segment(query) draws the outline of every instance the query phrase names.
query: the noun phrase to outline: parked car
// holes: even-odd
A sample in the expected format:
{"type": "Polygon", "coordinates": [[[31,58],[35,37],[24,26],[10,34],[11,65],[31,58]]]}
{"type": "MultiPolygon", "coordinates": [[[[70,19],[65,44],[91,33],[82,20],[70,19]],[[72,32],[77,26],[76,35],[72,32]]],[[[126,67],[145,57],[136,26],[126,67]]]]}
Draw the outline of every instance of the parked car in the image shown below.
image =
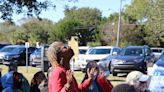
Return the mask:
{"type": "Polygon", "coordinates": [[[0,49],[6,46],[10,45],[12,44],[0,44],[0,49]]]}
{"type": "Polygon", "coordinates": [[[32,66],[36,66],[41,64],[41,48],[37,48],[30,56],[30,65],[32,66]]]}
{"type": "MultiPolygon", "coordinates": [[[[5,48],[0,49],[0,59],[1,63],[2,63],[6,65],[10,64],[10,62],[15,62],[19,65],[26,65],[26,49],[24,45],[10,45],[8,46],[3,47],[5,48]]],[[[29,47],[28,50],[28,58],[32,52],[37,48],[34,47],[29,47]]],[[[28,60],[29,62],[29,57],[28,60]]]]}
{"type": "Polygon", "coordinates": [[[155,59],[153,53],[151,51],[150,47],[145,45],[143,46],[128,46],[122,49],[118,56],[116,56],[116,57],[112,59],[111,64],[111,71],[113,75],[114,76],[115,76],[119,73],[128,73],[135,70],[142,71],[140,72],[146,73],[147,71],[147,67],[150,66],[151,66],[152,62],[153,64],[155,59]]]}
{"type": "Polygon", "coordinates": [[[83,61],[84,58],[89,47],[90,46],[80,46],[79,49],[79,53],[78,58],[74,60],[74,61],[70,63],[72,71],[73,70],[81,70],[81,67],[80,66],[83,61]]]}
{"type": "Polygon", "coordinates": [[[164,75],[164,51],[163,51],[160,57],[157,61],[153,66],[153,74],[156,75],[164,75]]]}
{"type": "Polygon", "coordinates": [[[118,51],[121,49],[119,47],[113,46],[95,46],[97,47],[92,47],[88,49],[84,58],[81,64],[81,69],[84,73],[86,66],[86,64],[90,61],[95,61],[99,62],[101,60],[105,58],[109,55],[117,54],[117,50],[118,51]]]}
{"type": "Polygon", "coordinates": [[[164,48],[159,48],[155,47],[157,48],[153,47],[151,49],[153,54],[155,55],[155,59],[158,60],[162,52],[163,49],[164,51],[164,48]]]}
{"type": "Polygon", "coordinates": [[[105,71],[109,71],[108,70],[110,71],[111,67],[110,69],[111,60],[117,56],[117,54],[112,54],[114,55],[109,55],[105,58],[100,60],[97,64],[102,67],[103,67],[105,71]]]}
{"type": "MultiPolygon", "coordinates": [[[[42,56],[41,49],[42,48],[37,48],[30,56],[30,65],[33,66],[40,66],[41,65],[41,61],[42,57],[41,54],[42,56]]],[[[46,49],[50,46],[45,45],[47,46],[44,46],[45,50],[46,49]]],[[[42,59],[45,59],[45,55],[44,58],[42,59]]]]}

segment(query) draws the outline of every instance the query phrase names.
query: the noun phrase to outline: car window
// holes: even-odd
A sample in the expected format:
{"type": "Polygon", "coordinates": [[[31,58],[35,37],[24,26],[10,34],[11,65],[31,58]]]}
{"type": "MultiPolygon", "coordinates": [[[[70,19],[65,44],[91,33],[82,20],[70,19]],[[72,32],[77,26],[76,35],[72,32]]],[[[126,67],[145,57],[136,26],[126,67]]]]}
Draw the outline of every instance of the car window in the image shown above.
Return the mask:
{"type": "Polygon", "coordinates": [[[160,57],[161,60],[164,60],[164,52],[160,57]]]}
{"type": "Polygon", "coordinates": [[[41,53],[41,48],[39,48],[34,51],[36,53],[41,53]]]}
{"type": "Polygon", "coordinates": [[[155,49],[150,49],[153,51],[151,52],[157,53],[161,53],[162,51],[162,49],[157,49],[159,48],[155,49]]]}
{"type": "Polygon", "coordinates": [[[88,53],[91,54],[110,54],[111,49],[90,49],[92,50],[88,53]]]}
{"type": "Polygon", "coordinates": [[[1,49],[0,52],[10,52],[15,48],[13,47],[5,47],[1,49]]]}
{"type": "Polygon", "coordinates": [[[1,49],[0,52],[5,52],[16,53],[20,53],[26,48],[18,47],[5,47],[1,49]]]}
{"type": "Polygon", "coordinates": [[[114,48],[112,53],[115,52],[119,53],[120,51],[120,49],[116,48],[114,48]]]}
{"type": "Polygon", "coordinates": [[[20,47],[16,48],[11,52],[16,52],[20,53],[24,51],[26,49],[21,47],[22,48],[18,48],[20,47]]]}
{"type": "Polygon", "coordinates": [[[148,55],[152,54],[151,53],[151,49],[149,48],[145,48],[145,53],[148,55]]]}
{"type": "Polygon", "coordinates": [[[143,49],[141,48],[124,48],[121,52],[120,54],[122,55],[133,56],[142,56],[143,54],[143,49]]]}
{"type": "Polygon", "coordinates": [[[32,47],[29,47],[28,52],[29,53],[30,53],[34,52],[36,48],[32,47]]]}
{"type": "Polygon", "coordinates": [[[79,54],[85,54],[87,50],[85,49],[79,49],[79,54]]]}
{"type": "Polygon", "coordinates": [[[157,49],[152,49],[152,52],[154,52],[158,53],[160,51],[157,49]]]}

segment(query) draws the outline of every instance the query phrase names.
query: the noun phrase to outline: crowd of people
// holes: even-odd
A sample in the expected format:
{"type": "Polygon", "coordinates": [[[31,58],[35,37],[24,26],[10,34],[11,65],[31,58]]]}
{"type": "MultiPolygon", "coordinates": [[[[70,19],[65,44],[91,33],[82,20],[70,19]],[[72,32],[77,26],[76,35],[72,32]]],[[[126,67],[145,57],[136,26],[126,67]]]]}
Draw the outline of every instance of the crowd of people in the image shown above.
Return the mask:
{"type": "MultiPolygon", "coordinates": [[[[144,74],[138,71],[134,71],[128,74],[126,80],[126,82],[118,85],[114,87],[111,83],[109,79],[106,77],[108,77],[110,73],[105,71],[104,71],[103,67],[97,65],[96,61],[91,61],[87,63],[85,75],[81,83],[80,82],[79,86],[73,73],[70,69],[70,61],[74,54],[73,50],[69,47],[65,47],[64,43],[60,42],[53,42],[49,47],[47,51],[47,56],[52,66],[49,70],[47,75],[46,76],[44,72],[40,71],[37,71],[39,72],[35,73],[31,81],[31,84],[29,84],[26,78],[22,74],[17,71],[17,65],[13,63],[9,65],[9,71],[5,75],[1,76],[0,84],[0,92],[150,92],[148,89],[148,85],[150,80],[150,76],[144,74]]],[[[2,70],[1,68],[0,71],[2,70]]]]}

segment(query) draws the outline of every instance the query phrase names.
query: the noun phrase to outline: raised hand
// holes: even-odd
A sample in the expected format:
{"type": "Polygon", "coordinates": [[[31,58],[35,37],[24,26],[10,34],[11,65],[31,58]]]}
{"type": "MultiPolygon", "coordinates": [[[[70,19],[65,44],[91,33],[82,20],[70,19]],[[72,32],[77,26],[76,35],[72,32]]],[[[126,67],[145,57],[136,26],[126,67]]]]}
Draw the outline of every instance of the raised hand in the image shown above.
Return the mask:
{"type": "Polygon", "coordinates": [[[73,72],[70,70],[69,69],[66,73],[67,83],[71,85],[71,84],[73,81],[73,72]]]}
{"type": "Polygon", "coordinates": [[[90,79],[90,80],[94,78],[94,70],[96,69],[92,68],[91,68],[90,72],[88,68],[87,71],[88,79],[90,79]]]}

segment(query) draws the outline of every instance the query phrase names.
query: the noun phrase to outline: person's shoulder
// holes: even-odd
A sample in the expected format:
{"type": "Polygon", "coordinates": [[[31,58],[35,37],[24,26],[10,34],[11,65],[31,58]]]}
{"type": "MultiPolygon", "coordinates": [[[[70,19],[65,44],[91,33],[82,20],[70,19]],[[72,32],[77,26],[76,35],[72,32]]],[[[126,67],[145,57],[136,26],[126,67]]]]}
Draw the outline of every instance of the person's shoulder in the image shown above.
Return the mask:
{"type": "Polygon", "coordinates": [[[52,69],[51,75],[53,75],[57,76],[61,74],[66,74],[66,70],[61,67],[55,67],[54,69],[53,67],[53,71],[52,69]]]}
{"type": "Polygon", "coordinates": [[[101,76],[100,76],[96,78],[98,79],[96,80],[101,81],[105,81],[105,78],[101,76]]]}

